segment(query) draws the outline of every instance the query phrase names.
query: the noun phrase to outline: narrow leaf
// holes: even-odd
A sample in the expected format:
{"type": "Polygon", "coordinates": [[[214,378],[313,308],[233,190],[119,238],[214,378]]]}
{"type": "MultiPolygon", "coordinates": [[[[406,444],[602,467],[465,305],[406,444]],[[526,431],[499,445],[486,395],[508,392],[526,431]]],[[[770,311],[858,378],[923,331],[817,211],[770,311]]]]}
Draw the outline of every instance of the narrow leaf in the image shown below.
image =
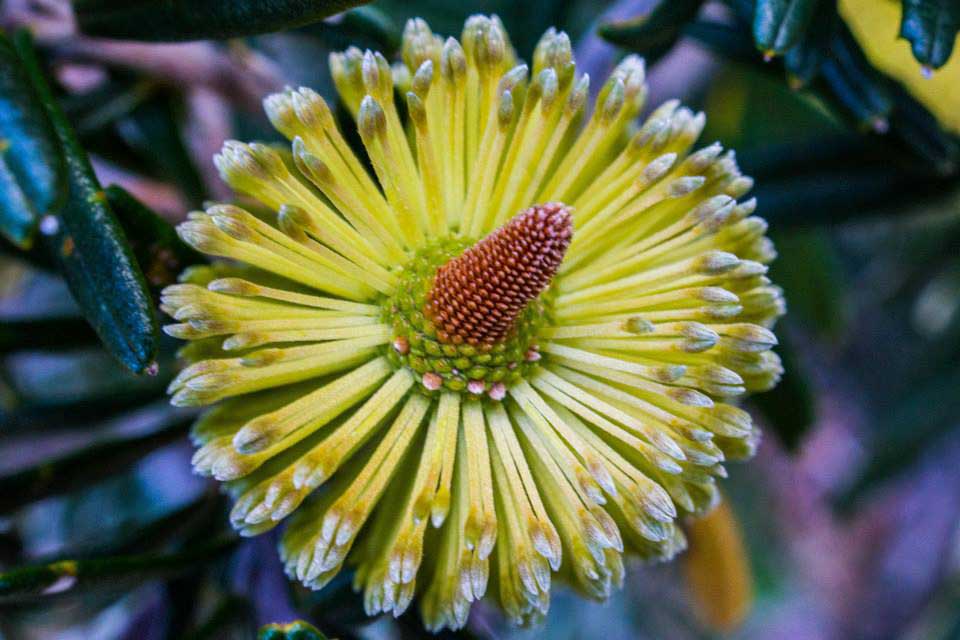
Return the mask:
{"type": "Polygon", "coordinates": [[[900,31],[900,36],[910,41],[914,57],[927,69],[937,69],[943,66],[951,56],[960,26],[960,3],[955,0],[902,0],[903,10],[900,31]]]}
{"type": "Polygon", "coordinates": [[[756,0],[753,28],[753,35],[757,46],[764,54],[765,58],[771,58],[775,55],[782,55],[803,39],[817,8],[819,0],[756,0]]]}
{"type": "Polygon", "coordinates": [[[97,338],[87,322],[78,317],[44,317],[22,319],[0,320],[0,354],[16,351],[35,350],[54,350],[64,348],[74,348],[97,342],[97,338]]]}
{"type": "Polygon", "coordinates": [[[181,41],[203,39],[221,39],[267,33],[310,24],[359,5],[366,4],[369,0],[146,0],[135,2],[125,0],[74,0],[74,9],[81,31],[91,35],[102,37],[155,41],[181,41]]]}
{"type": "Polygon", "coordinates": [[[167,549],[176,544],[195,541],[198,537],[209,536],[211,532],[220,530],[226,497],[213,491],[207,491],[193,501],[144,522],[136,518],[123,518],[118,522],[105,525],[95,540],[86,540],[78,544],[69,544],[67,548],[59,551],[56,556],[37,558],[36,563],[49,563],[68,557],[103,557],[147,552],[167,549]]]}
{"type": "Polygon", "coordinates": [[[682,35],[691,37],[723,57],[733,62],[748,64],[755,62],[756,58],[756,52],[745,33],[735,25],[709,20],[696,20],[683,27],[682,35]]]}
{"type": "Polygon", "coordinates": [[[19,435],[27,431],[34,433],[41,431],[62,430],[88,430],[92,424],[100,424],[104,421],[119,417],[122,413],[140,408],[145,404],[154,401],[163,401],[163,388],[125,391],[122,395],[112,396],[106,394],[84,401],[72,402],[26,403],[22,406],[13,405],[7,409],[0,406],[0,435],[19,435]]]}
{"type": "Polygon", "coordinates": [[[32,246],[39,218],[33,205],[29,200],[21,184],[17,179],[7,161],[7,149],[4,138],[0,143],[0,233],[17,246],[23,249],[28,249],[32,246]]]}
{"type": "Polygon", "coordinates": [[[51,563],[18,568],[0,574],[0,602],[7,602],[42,599],[60,594],[72,594],[100,586],[115,588],[121,583],[142,584],[145,579],[179,574],[197,569],[201,563],[229,551],[236,543],[236,537],[220,535],[207,542],[193,545],[183,551],[172,553],[157,553],[59,561],[51,563]]]}
{"type": "Polygon", "coordinates": [[[945,131],[936,117],[932,114],[902,87],[894,85],[891,89],[891,94],[894,100],[895,107],[890,119],[892,132],[915,154],[927,162],[939,176],[948,177],[955,175],[960,159],[960,145],[957,138],[945,131]]]}
{"type": "Polygon", "coordinates": [[[344,13],[333,26],[338,30],[352,38],[357,36],[365,38],[377,44],[377,48],[386,55],[396,52],[400,49],[402,35],[399,28],[389,15],[374,7],[366,6],[353,9],[344,13]]]}
{"type": "Polygon", "coordinates": [[[56,270],[56,266],[51,258],[39,243],[34,242],[32,247],[25,249],[15,244],[5,237],[3,233],[0,233],[0,256],[12,258],[26,263],[38,270],[51,272],[56,270]]]}
{"type": "Polygon", "coordinates": [[[61,349],[9,354],[6,359],[8,381],[15,401],[4,407],[0,402],[0,436],[31,430],[75,430],[102,423],[125,412],[155,401],[164,405],[165,386],[173,372],[172,354],[164,353],[160,359],[161,366],[157,376],[135,376],[127,371],[97,344],[93,349],[61,349]]]}
{"type": "Polygon", "coordinates": [[[800,226],[825,225],[837,225],[850,220],[871,218],[882,214],[881,208],[915,201],[925,194],[934,193],[952,183],[946,180],[904,171],[892,166],[854,166],[841,170],[833,169],[827,172],[808,172],[789,178],[768,181],[759,185],[753,194],[764,204],[764,216],[770,223],[784,228],[800,226]]]}
{"type": "Polygon", "coordinates": [[[20,248],[26,249],[31,246],[40,217],[51,210],[63,199],[66,187],[64,162],[60,154],[52,125],[13,45],[4,35],[0,32],[0,233],[20,248]]]}
{"type": "Polygon", "coordinates": [[[51,121],[66,161],[68,197],[45,236],[48,249],[55,258],[84,314],[108,349],[118,360],[135,373],[147,371],[154,364],[159,340],[158,321],[143,276],[86,155],[42,74],[28,34],[22,33],[16,37],[15,43],[25,68],[51,121]]]}
{"type": "Polygon", "coordinates": [[[848,30],[840,29],[830,41],[830,58],[824,61],[821,69],[823,77],[831,89],[833,94],[850,113],[861,127],[880,133],[886,133],[889,127],[888,117],[893,107],[893,101],[885,79],[872,67],[848,30]]]}
{"type": "Polygon", "coordinates": [[[205,258],[181,240],[172,225],[120,186],[111,184],[105,191],[109,203],[116,215],[128,239],[129,243],[149,285],[156,293],[161,288],[176,281],[178,275],[187,266],[206,262],[205,258]]]}
{"type": "Polygon", "coordinates": [[[626,20],[605,23],[598,26],[598,34],[609,42],[644,55],[650,61],[659,58],[671,48],[681,34],[681,29],[696,16],[704,0],[662,0],[653,5],[647,12],[626,20]]]}
{"type": "Polygon", "coordinates": [[[192,420],[172,413],[168,424],[148,434],[108,440],[16,472],[0,477],[0,486],[4,487],[0,495],[0,513],[8,513],[32,502],[83,488],[124,470],[155,450],[183,437],[187,432],[192,420]]]}
{"type": "Polygon", "coordinates": [[[826,56],[829,42],[836,30],[840,19],[835,6],[829,3],[821,3],[815,12],[807,28],[805,36],[795,45],[784,53],[784,63],[788,76],[788,83],[792,89],[797,90],[809,86],[819,74],[821,63],[826,56]]]}

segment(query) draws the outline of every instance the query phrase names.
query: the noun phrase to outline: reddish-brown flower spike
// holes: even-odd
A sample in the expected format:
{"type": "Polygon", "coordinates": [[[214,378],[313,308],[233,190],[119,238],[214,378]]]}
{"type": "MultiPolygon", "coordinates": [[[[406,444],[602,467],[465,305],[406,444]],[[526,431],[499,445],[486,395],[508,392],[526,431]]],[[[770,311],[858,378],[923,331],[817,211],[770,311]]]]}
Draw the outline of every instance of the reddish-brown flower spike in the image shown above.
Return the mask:
{"type": "Polygon", "coordinates": [[[561,203],[548,203],[531,207],[438,270],[428,298],[426,313],[436,327],[438,339],[442,342],[488,347],[497,343],[509,335],[519,314],[549,285],[564,257],[572,236],[572,220],[569,208],[561,203]]]}

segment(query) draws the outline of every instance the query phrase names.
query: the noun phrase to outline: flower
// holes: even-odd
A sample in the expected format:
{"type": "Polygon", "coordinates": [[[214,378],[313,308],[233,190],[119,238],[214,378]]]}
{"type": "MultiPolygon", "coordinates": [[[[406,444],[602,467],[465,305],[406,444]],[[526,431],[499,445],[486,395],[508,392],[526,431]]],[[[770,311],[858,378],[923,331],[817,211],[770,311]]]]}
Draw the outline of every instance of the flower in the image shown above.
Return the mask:
{"type": "Polygon", "coordinates": [[[669,101],[635,127],[646,92],[642,59],[627,56],[603,85],[588,117],[588,76],[577,75],[567,35],[550,29],[536,46],[531,69],[519,62],[499,19],[476,16],[467,20],[461,41],[437,37],[421,19],[406,24],[402,65],[353,48],[330,58],[340,98],[355,119],[370,169],[354,150],[325,100],[309,89],[288,90],[264,100],[268,117],[293,144],[290,150],[228,141],[214,162],[230,186],[265,206],[250,211],[222,203],[191,215],[178,232],[193,248],[228,260],[191,270],[163,293],[163,309],[177,320],[166,332],[192,342],[182,352],[191,362],[170,385],[174,405],[215,405],[193,429],[196,471],[221,480],[236,499],[230,520],[243,535],[257,535],[289,518],[279,547],[288,575],[319,589],[349,563],[369,613],[403,613],[415,595],[428,628],[460,627],[489,585],[509,617],[522,624],[546,614],[553,573],[591,598],[604,599],[623,580],[625,552],[649,559],[669,559],[686,544],[678,519],[707,512],[719,501],[714,479],[725,476],[723,461],[751,456],[759,433],[731,398],[773,386],[781,371],[769,325],[784,311],[781,291],[764,276],[774,252],[753,200],[737,201],[753,184],[717,143],[690,153],[705,118],[669,101]]]}

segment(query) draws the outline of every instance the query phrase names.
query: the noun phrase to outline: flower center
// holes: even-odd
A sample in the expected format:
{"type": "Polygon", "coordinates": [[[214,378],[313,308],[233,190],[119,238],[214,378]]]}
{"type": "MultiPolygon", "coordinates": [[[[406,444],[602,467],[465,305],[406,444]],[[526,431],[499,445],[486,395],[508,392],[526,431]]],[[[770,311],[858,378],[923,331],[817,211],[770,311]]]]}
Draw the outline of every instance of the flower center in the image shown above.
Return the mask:
{"type": "Polygon", "coordinates": [[[509,384],[524,377],[540,358],[535,338],[549,307],[549,295],[543,295],[562,261],[573,232],[569,209],[560,203],[533,206],[473,246],[459,236],[438,241],[420,251],[403,269],[397,292],[385,303],[385,314],[395,333],[390,356],[397,366],[405,366],[418,374],[422,387],[430,393],[442,388],[502,399],[509,384]]]}

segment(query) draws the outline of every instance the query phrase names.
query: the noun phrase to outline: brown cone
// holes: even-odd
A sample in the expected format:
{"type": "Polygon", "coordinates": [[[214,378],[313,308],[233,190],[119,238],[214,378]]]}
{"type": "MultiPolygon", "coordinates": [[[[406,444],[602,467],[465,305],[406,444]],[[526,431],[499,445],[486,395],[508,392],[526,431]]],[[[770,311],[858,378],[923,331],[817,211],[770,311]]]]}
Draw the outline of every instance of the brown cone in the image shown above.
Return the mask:
{"type": "Polygon", "coordinates": [[[436,327],[437,337],[441,342],[489,347],[504,339],[510,332],[518,316],[550,283],[563,259],[572,236],[573,226],[569,208],[560,203],[548,203],[531,207],[438,270],[428,298],[426,313],[436,327]]]}

